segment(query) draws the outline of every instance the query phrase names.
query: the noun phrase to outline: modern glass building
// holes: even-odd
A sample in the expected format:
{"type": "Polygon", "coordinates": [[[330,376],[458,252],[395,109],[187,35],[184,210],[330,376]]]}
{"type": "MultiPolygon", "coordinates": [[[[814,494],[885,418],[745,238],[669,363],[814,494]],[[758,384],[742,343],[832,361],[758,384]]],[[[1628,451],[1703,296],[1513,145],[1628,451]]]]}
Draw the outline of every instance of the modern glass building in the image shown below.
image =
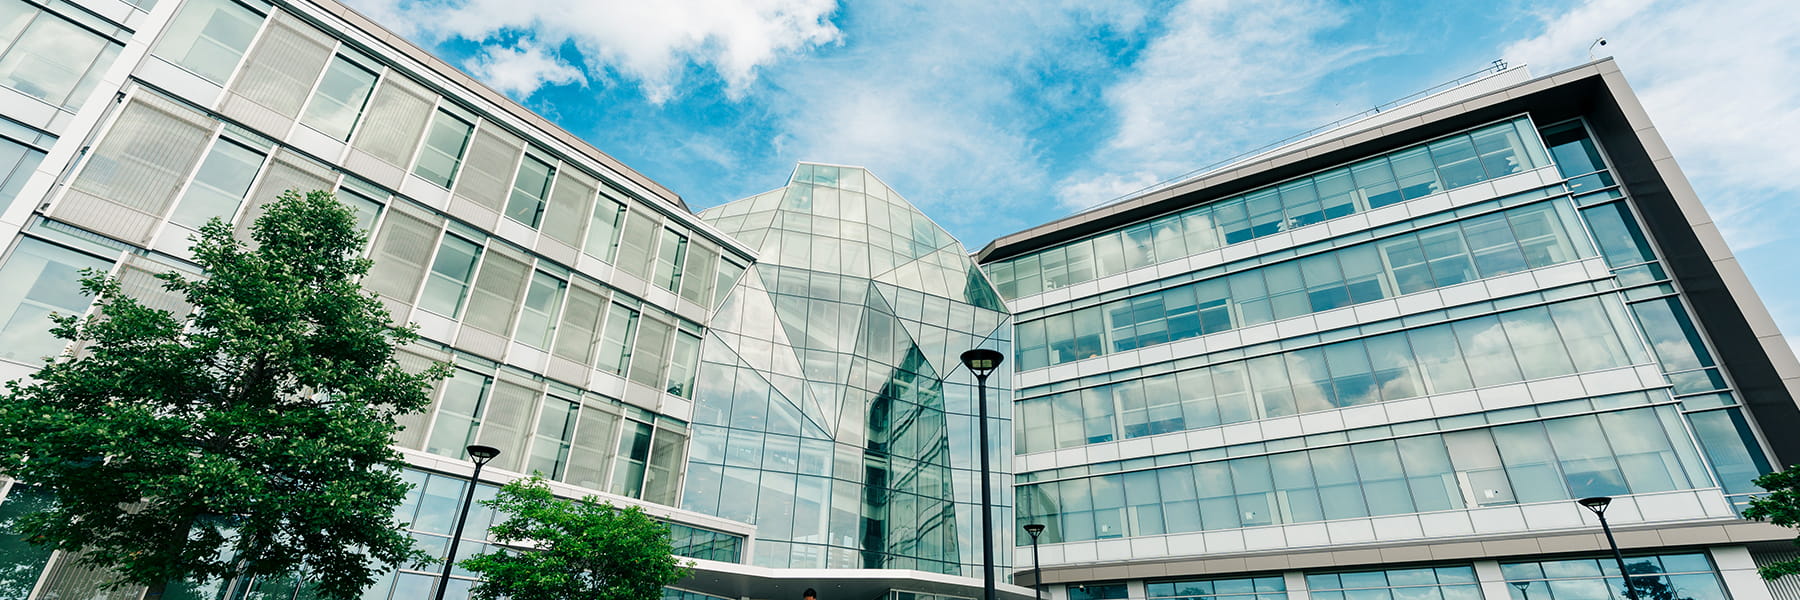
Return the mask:
{"type": "MultiPolygon", "coordinates": [[[[768,567],[896,569],[979,576],[982,564],[975,378],[960,363],[959,354],[975,347],[1009,350],[1010,322],[999,297],[959,243],[872,174],[861,168],[801,163],[786,187],[707,210],[700,215],[710,224],[757,249],[760,258],[714,313],[701,355],[683,508],[757,525],[755,564],[768,567]]],[[[1005,464],[1011,402],[1004,372],[988,381],[993,454],[1005,464]]],[[[1000,514],[1008,507],[1009,471],[1004,464],[993,471],[1000,514]]]]}
{"type": "MultiPolygon", "coordinates": [[[[664,519],[696,573],[667,592],[670,600],[793,598],[810,586],[832,600],[976,598],[981,595],[982,539],[995,537],[1003,598],[1026,599],[1038,583],[1052,599],[1229,597],[1233,600],[1418,598],[1547,600],[1619,596],[1621,583],[1592,520],[1570,499],[1609,494],[1633,589],[1655,600],[1800,598],[1754,579],[1755,562],[1785,556],[1787,532],[1735,516],[1757,473],[1800,459],[1800,441],[1773,433],[1799,426],[1796,361],[1610,60],[1535,79],[1511,69],[1154,191],[997,240],[974,254],[864,168],[802,162],[781,188],[694,214],[679,196],[333,0],[0,0],[0,380],[26,377],[63,346],[47,334],[45,314],[89,311],[74,282],[81,268],[105,269],[154,306],[183,310],[150,275],[192,270],[187,237],[213,216],[245,228],[281,190],[330,189],[360,212],[375,268],[364,285],[425,338],[401,354],[413,368],[446,361],[456,368],[396,441],[415,487],[397,515],[425,547],[443,553],[472,471],[461,450],[472,442],[502,449],[475,489],[478,500],[509,480],[538,471],[567,496],[595,494],[664,519]],[[988,382],[996,527],[981,524],[977,391],[958,354],[973,347],[1000,350],[1009,360],[988,382]],[[1038,564],[1020,525],[1044,524],[1038,564]]],[[[7,522],[55,499],[0,477],[0,599],[137,598],[140,590],[100,590],[108,576],[22,542],[7,522]]],[[[303,598],[300,581],[276,580],[184,591],[188,598],[303,598]]],[[[434,571],[392,570],[364,598],[406,600],[433,593],[434,571]]],[[[477,507],[461,548],[483,550],[492,515],[477,507]]],[[[465,597],[473,575],[456,571],[448,595],[465,597]]]]}
{"type": "Polygon", "coordinates": [[[1788,584],[1764,585],[1753,572],[1757,562],[1788,556],[1792,532],[1739,520],[1736,513],[1770,465],[1800,461],[1800,447],[1785,432],[1799,414],[1794,400],[1800,367],[1614,64],[1608,59],[1537,79],[1511,69],[1094,210],[995,240],[977,255],[1016,319],[1016,523],[1044,525],[1035,566],[1028,538],[1017,545],[1020,582],[1046,584],[1053,598],[1417,598],[1476,599],[1623,598],[1624,586],[1594,517],[1573,500],[1607,495],[1633,589],[1643,598],[1793,598],[1788,584]]]}

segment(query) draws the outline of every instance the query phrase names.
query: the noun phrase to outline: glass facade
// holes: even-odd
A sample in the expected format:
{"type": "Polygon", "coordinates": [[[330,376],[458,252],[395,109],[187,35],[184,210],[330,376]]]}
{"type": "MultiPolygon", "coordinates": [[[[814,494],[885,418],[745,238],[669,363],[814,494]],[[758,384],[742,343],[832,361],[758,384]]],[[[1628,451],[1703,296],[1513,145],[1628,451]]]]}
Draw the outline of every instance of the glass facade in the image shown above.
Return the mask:
{"type": "Polygon", "coordinates": [[[1140,459],[1137,464],[1098,464],[1071,471],[1020,476],[1018,522],[1047,524],[1041,541],[1052,543],[1225,529],[1698,488],[1711,486],[1673,406],[1653,393],[1518,408],[1483,420],[1459,417],[1405,427],[1394,426],[1140,459]],[[1643,408],[1644,401],[1662,401],[1661,405],[1643,408]]]}
{"type": "MultiPolygon", "coordinates": [[[[1007,349],[1006,311],[958,243],[865,170],[802,163],[786,188],[705,211],[702,217],[748,243],[760,245],[762,258],[722,302],[700,351],[702,359],[695,389],[694,438],[682,507],[758,525],[756,564],[778,567],[898,568],[972,575],[979,572],[975,443],[975,381],[957,359],[962,351],[979,347],[1007,349]]],[[[995,456],[1007,450],[1008,380],[1003,371],[988,380],[995,456]]],[[[995,499],[1005,515],[1006,490],[1000,485],[995,499]]],[[[665,235],[662,258],[676,255],[665,235]]],[[[1005,460],[996,460],[995,469],[1004,482],[1005,460]]]]}
{"type": "MultiPolygon", "coordinates": [[[[1154,600],[1198,600],[1210,598],[1216,600],[1283,600],[1287,598],[1285,581],[1281,576],[1268,577],[1207,579],[1192,579],[1146,582],[1145,589],[1147,598],[1154,600]]],[[[1111,597],[1126,598],[1120,595],[1111,597]]]]}
{"type": "Polygon", "coordinates": [[[1548,165],[1544,149],[1526,118],[1488,126],[1273,186],[1066,245],[986,265],[1002,297],[1017,298],[1186,257],[1289,230],[1548,165]]]}
{"type": "MultiPolygon", "coordinates": [[[[677,555],[779,568],[884,568],[980,576],[976,381],[957,361],[967,348],[998,348],[1009,360],[988,383],[999,561],[1006,578],[1023,523],[1044,523],[1050,563],[1173,564],[1199,553],[1231,561],[1242,529],[1298,523],[1281,534],[1384,522],[1466,518],[1478,533],[1422,532],[1422,539],[1483,538],[1480,514],[1525,513],[1593,494],[1695,497],[1708,519],[1725,517],[1714,488],[1740,506],[1774,465],[1756,421],[1767,403],[1746,403],[1736,347],[1719,341],[1714,306],[1693,302],[1673,273],[1692,252],[1667,246],[1629,170],[1615,171],[1594,122],[1539,123],[1536,108],[1445,121],[1360,141],[1281,180],[1072,236],[979,268],[959,242],[864,168],[800,163],[784,187],[692,215],[677,200],[523,114],[375,36],[347,40],[341,15],[280,3],[178,0],[147,20],[148,0],[109,4],[0,0],[0,95],[30,99],[0,110],[0,205],[23,217],[0,243],[0,366],[21,374],[65,347],[46,332],[47,316],[88,311],[76,279],[84,268],[118,273],[150,301],[172,306],[146,274],[183,266],[180,241],[214,217],[244,229],[282,189],[330,189],[356,208],[374,267],[364,283],[399,320],[417,322],[425,339],[401,352],[407,368],[453,364],[427,412],[403,416],[397,447],[458,459],[472,442],[503,449],[490,468],[755,525],[754,539],[694,526],[715,521],[673,510],[677,555]],[[94,89],[128,41],[150,54],[114,89],[94,89]]],[[[1063,598],[1283,600],[1292,592],[1326,600],[1475,600],[1471,565],[1341,565],[1330,570],[1230,573],[1181,574],[1122,581],[1120,571],[1062,587],[1063,598]]],[[[47,501],[29,488],[0,479],[0,556],[0,600],[80,596],[104,577],[22,543],[8,520],[47,501]]],[[[1624,584],[1605,560],[1503,558],[1517,600],[1619,597],[1624,584]]],[[[1710,556],[1691,552],[1633,558],[1633,587],[1660,600],[1724,600],[1710,556]]],[[[414,489],[400,515],[415,538],[441,554],[464,480],[409,470],[414,489]]],[[[429,597],[434,569],[387,572],[365,600],[429,597]]],[[[245,598],[297,596],[294,580],[259,582],[245,598]]],[[[476,509],[464,554],[482,551],[488,515],[476,509]]],[[[953,598],[894,588],[883,598],[953,598]]],[[[450,597],[465,596],[472,579],[459,570],[450,597]]],[[[193,588],[172,597],[217,598],[223,590],[193,588]]],[[[666,600],[712,598],[683,586],[666,600]]],[[[1536,521],[1504,534],[1531,535],[1536,521]]]]}
{"type": "MultiPolygon", "coordinates": [[[[1615,560],[1609,557],[1501,563],[1501,570],[1508,584],[1511,600],[1626,600],[1627,594],[1615,560]]],[[[1728,600],[1728,595],[1711,561],[1703,552],[1627,557],[1625,567],[1634,592],[1641,600],[1728,600]]]]}
{"type": "Polygon", "coordinates": [[[1474,568],[1470,566],[1448,566],[1332,573],[1309,573],[1305,576],[1309,598],[1313,600],[1483,600],[1474,568]]]}
{"type": "Polygon", "coordinates": [[[1262,264],[1233,273],[1018,323],[1018,370],[1028,370],[1220,332],[1567,262],[1593,255],[1581,233],[1572,206],[1561,201],[1529,205],[1270,264],[1262,264]]]}
{"type": "Polygon", "coordinates": [[[1018,453],[1028,453],[1422,396],[1648,363],[1648,356],[1617,298],[1602,296],[1560,302],[1360,338],[1020,400],[1015,405],[1018,453]]]}

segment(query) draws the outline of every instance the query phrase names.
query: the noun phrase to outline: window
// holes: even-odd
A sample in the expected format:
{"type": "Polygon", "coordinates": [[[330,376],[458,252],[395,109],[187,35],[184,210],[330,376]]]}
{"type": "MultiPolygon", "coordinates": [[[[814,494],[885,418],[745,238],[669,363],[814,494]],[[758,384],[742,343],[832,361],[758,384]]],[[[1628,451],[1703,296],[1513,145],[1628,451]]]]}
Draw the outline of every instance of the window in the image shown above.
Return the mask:
{"type": "Polygon", "coordinates": [[[17,599],[28,598],[39,572],[49,561],[54,551],[50,548],[31,544],[20,527],[21,517],[50,510],[54,505],[55,496],[47,491],[14,482],[0,500],[0,556],[7,556],[9,576],[0,580],[0,598],[17,599]]]}
{"type": "Polygon", "coordinates": [[[118,55],[121,45],[47,11],[40,10],[20,0],[0,0],[0,84],[59,107],[71,109],[86,97],[98,78],[118,55]]]}
{"type": "Polygon", "coordinates": [[[645,472],[650,453],[653,429],[650,424],[628,419],[625,423],[625,431],[619,441],[610,492],[635,498],[642,496],[645,472]]]}
{"type": "Polygon", "coordinates": [[[612,262],[620,239],[620,225],[624,218],[626,208],[624,204],[610,198],[603,192],[592,214],[584,246],[584,253],[607,262],[612,262]]]}
{"type": "Polygon", "coordinates": [[[561,480],[567,468],[571,445],[579,412],[577,403],[554,396],[546,396],[538,417],[535,437],[526,471],[542,473],[547,479],[561,480]]]}
{"type": "Polygon", "coordinates": [[[378,77],[377,73],[338,55],[333,58],[311,99],[300,122],[341,141],[347,141],[353,128],[372,93],[378,77]]]}
{"type": "Polygon", "coordinates": [[[645,319],[638,322],[638,334],[635,342],[632,362],[628,374],[630,380],[643,385],[660,389],[669,366],[667,362],[672,332],[671,326],[655,319],[645,319]]]}
{"type": "Polygon", "coordinates": [[[517,341],[535,348],[548,349],[554,333],[562,302],[567,286],[567,282],[541,271],[535,271],[527,290],[516,335],[517,341]]]}
{"type": "MultiPolygon", "coordinates": [[[[4,212],[19,193],[26,182],[45,156],[44,152],[33,147],[0,136],[0,212],[4,212]]],[[[9,123],[0,122],[0,127],[9,123]]]]}
{"type": "Polygon", "coordinates": [[[1146,582],[1146,596],[1152,599],[1179,598],[1205,596],[1215,600],[1282,600],[1286,598],[1284,580],[1278,576],[1273,577],[1155,582],[1146,582]]]}
{"type": "Polygon", "coordinates": [[[83,269],[107,270],[109,262],[31,238],[23,238],[0,269],[0,358],[33,364],[61,351],[66,342],[50,334],[50,314],[78,315],[86,311],[92,299],[81,292],[79,280],[83,269]]]}
{"type": "Polygon", "coordinates": [[[683,279],[680,286],[680,296],[703,307],[710,307],[712,287],[716,283],[714,270],[718,264],[719,254],[706,245],[694,244],[689,247],[683,279]]]}
{"type": "Polygon", "coordinates": [[[631,210],[620,235],[615,264],[618,269],[642,279],[647,279],[651,260],[652,245],[657,232],[657,225],[654,219],[649,213],[637,210],[631,210]]]}
{"type": "Polygon", "coordinates": [[[745,268],[729,260],[725,260],[720,263],[717,276],[717,281],[714,291],[714,307],[723,303],[732,287],[743,273],[745,268]]]}
{"type": "MultiPolygon", "coordinates": [[[[1548,160],[1536,137],[1523,133],[1531,130],[1528,119],[1516,119],[1422,145],[1403,149],[1347,166],[1257,190],[1246,195],[1212,203],[1113,232],[986,266],[1006,299],[1034,295],[1044,290],[1104,277],[1149,264],[1173,260],[1217,248],[1221,244],[1234,244],[1546,165],[1548,160]]],[[[1547,139],[1564,129],[1546,128],[1547,139]]]]}
{"type": "Polygon", "coordinates": [[[482,252],[482,245],[459,236],[447,233],[441,240],[438,251],[434,259],[418,307],[453,319],[460,317],[482,252]]]}
{"type": "Polygon", "coordinates": [[[623,376],[631,361],[631,343],[636,332],[639,315],[637,311],[619,304],[612,304],[605,322],[599,346],[599,355],[594,365],[601,370],[623,376]]]}
{"type": "Polygon", "coordinates": [[[436,113],[412,172],[422,178],[447,188],[453,183],[473,130],[473,125],[439,108],[436,113]]]}
{"type": "Polygon", "coordinates": [[[682,269],[686,257],[688,240],[686,236],[671,229],[664,229],[657,256],[657,261],[653,279],[656,284],[670,291],[678,291],[682,276],[682,269]]]}
{"type": "MultiPolygon", "coordinates": [[[[1501,564],[1501,571],[1507,583],[1506,588],[1512,600],[1566,600],[1625,597],[1624,586],[1614,559],[1608,558],[1573,559],[1501,564]]],[[[1623,560],[1635,597],[1648,599],[1677,598],[1685,600],[1724,600],[1728,597],[1711,562],[1704,553],[1628,557],[1623,560]]]]}
{"type": "Polygon", "coordinates": [[[261,26],[263,16],[229,0],[189,0],[173,19],[152,53],[211,81],[222,85],[231,75],[261,26]]]}
{"type": "Polygon", "coordinates": [[[1306,577],[1308,591],[1312,600],[1407,600],[1427,598],[1449,600],[1483,600],[1473,567],[1467,566],[1445,567],[1427,567],[1393,570],[1318,574],[1308,573],[1306,577]]]}
{"type": "Polygon", "coordinates": [[[435,418],[426,451],[439,455],[459,458],[464,455],[464,449],[475,442],[492,384],[492,378],[467,370],[457,369],[444,385],[443,397],[438,402],[435,418]]]}
{"type": "Polygon", "coordinates": [[[215,143],[170,217],[170,222],[196,229],[215,217],[229,222],[236,213],[258,172],[265,157],[258,151],[221,137],[215,143]]]}
{"type": "Polygon", "coordinates": [[[527,153],[519,168],[506,209],[506,214],[509,218],[534,228],[539,227],[555,170],[550,164],[527,153]]]}
{"type": "Polygon", "coordinates": [[[683,331],[676,334],[670,364],[670,373],[666,391],[671,394],[685,398],[692,398],[699,357],[700,338],[687,332],[683,331]]]}

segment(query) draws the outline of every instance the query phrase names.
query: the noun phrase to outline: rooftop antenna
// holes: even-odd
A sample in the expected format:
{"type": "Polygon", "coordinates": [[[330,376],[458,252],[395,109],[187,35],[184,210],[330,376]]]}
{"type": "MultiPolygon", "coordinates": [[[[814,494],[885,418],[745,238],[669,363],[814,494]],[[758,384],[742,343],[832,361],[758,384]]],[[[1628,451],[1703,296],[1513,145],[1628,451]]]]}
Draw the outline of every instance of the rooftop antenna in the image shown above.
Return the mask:
{"type": "Polygon", "coordinates": [[[1605,37],[1600,37],[1593,42],[1588,49],[1588,60],[1591,61],[1595,60],[1595,50],[1599,47],[1606,46],[1608,42],[1605,37]]]}

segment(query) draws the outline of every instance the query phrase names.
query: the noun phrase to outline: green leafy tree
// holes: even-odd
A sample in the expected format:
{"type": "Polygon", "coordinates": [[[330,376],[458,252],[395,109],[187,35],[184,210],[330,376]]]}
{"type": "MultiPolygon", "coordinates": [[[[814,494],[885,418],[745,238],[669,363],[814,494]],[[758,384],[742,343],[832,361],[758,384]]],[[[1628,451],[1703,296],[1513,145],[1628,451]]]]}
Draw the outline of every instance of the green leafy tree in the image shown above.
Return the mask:
{"type": "Polygon", "coordinates": [[[532,477],[505,484],[494,499],[483,503],[507,517],[489,530],[490,539],[505,544],[530,548],[522,551],[501,551],[479,554],[460,564],[485,579],[472,588],[477,600],[636,600],[661,597],[663,587],[686,577],[690,569],[672,554],[669,527],[652,519],[635,506],[621,510],[590,495],[575,501],[556,497],[540,477],[532,477]]]}
{"type": "Polygon", "coordinates": [[[287,192],[269,205],[244,242],[217,218],[202,228],[191,250],[207,278],[159,274],[164,289],[184,297],[194,309],[180,315],[146,306],[122,291],[119,282],[90,271],[81,284],[97,301],[95,316],[54,316],[54,335],[76,343],[78,351],[51,359],[33,378],[11,382],[0,396],[0,471],[56,498],[47,509],[21,517],[16,525],[34,544],[77,553],[83,563],[117,573],[113,586],[147,585],[153,598],[177,583],[307,574],[314,596],[333,599],[354,599],[385,565],[417,562],[423,557],[392,516],[409,488],[398,476],[402,458],[391,446],[397,416],[425,408],[431,383],[447,374],[441,365],[423,374],[406,373],[395,361],[394,348],[416,338],[411,328],[397,328],[382,305],[357,283],[370,267],[353,213],[327,192],[287,192]]]}
{"type": "MultiPolygon", "coordinates": [[[[1752,482],[1769,493],[1753,497],[1743,513],[1745,518],[1769,522],[1779,526],[1791,528],[1800,527],[1800,470],[1791,467],[1787,470],[1769,473],[1758,478],[1752,482]]],[[[1758,572],[1766,580],[1774,580],[1786,575],[1800,573],[1800,560],[1785,560],[1759,566],[1758,572]]],[[[1800,545],[1800,538],[1794,542],[1800,545]]]]}

